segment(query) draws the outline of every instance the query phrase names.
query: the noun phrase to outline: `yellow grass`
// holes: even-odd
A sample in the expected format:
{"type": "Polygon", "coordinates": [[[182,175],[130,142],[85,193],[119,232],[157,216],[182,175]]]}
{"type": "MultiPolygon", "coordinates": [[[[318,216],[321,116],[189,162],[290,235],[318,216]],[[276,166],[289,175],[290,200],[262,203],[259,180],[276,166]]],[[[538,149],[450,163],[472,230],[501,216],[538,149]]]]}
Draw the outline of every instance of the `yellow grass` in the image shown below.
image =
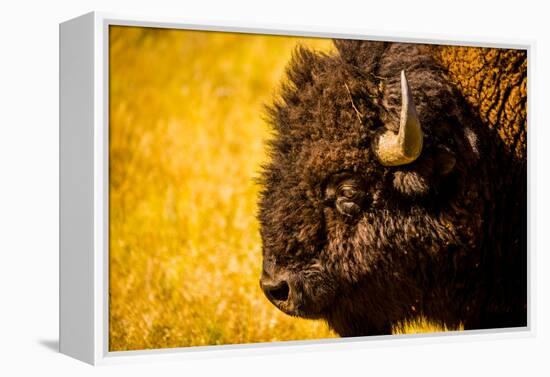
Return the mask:
{"type": "MultiPolygon", "coordinates": [[[[110,350],[124,350],[324,338],[335,336],[323,322],[292,318],[281,313],[265,299],[258,284],[261,268],[261,245],[255,216],[258,186],[253,182],[265,157],[264,142],[269,136],[269,127],[263,119],[263,105],[270,102],[278,87],[293,48],[299,43],[326,51],[333,47],[329,40],[120,27],[110,29],[110,350]]],[[[407,329],[411,332],[423,331],[421,326],[407,329]]]]}

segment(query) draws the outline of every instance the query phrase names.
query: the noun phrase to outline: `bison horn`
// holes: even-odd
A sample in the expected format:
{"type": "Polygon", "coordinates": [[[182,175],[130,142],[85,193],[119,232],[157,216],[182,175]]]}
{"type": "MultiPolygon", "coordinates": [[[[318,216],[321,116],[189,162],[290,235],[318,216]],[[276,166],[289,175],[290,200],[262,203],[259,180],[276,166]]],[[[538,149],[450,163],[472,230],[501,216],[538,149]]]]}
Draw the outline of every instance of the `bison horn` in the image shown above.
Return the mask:
{"type": "Polygon", "coordinates": [[[399,130],[397,134],[390,130],[386,130],[377,137],[374,150],[377,156],[382,165],[387,166],[397,166],[412,163],[418,158],[422,150],[423,140],[423,134],[405,73],[401,70],[401,84],[402,104],[399,130]]]}

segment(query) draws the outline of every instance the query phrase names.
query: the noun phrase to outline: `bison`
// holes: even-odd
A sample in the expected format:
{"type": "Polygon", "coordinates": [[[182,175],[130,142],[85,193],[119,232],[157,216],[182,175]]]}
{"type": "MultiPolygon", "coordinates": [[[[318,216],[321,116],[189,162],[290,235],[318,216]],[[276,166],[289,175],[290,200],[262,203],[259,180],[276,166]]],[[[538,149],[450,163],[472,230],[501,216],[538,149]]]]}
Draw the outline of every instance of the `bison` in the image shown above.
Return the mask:
{"type": "Polygon", "coordinates": [[[335,52],[321,53],[298,47],[293,55],[279,96],[267,110],[275,134],[269,142],[270,161],[262,169],[258,216],[262,241],[263,269],[260,284],[268,300],[286,314],[307,318],[323,319],[341,336],[389,335],[395,327],[420,315],[446,328],[480,329],[527,326],[527,303],[526,92],[527,51],[456,47],[441,47],[417,44],[346,40],[335,40],[335,52]]]}

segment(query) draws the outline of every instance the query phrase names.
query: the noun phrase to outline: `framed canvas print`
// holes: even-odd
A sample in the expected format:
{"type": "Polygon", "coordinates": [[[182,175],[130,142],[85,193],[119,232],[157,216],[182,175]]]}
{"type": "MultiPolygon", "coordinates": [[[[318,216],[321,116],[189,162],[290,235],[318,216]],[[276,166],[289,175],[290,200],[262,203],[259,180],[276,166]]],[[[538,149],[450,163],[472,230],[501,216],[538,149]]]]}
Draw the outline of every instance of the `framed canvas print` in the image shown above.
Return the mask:
{"type": "Polygon", "coordinates": [[[158,357],[183,357],[220,351],[227,353],[260,352],[276,349],[343,347],[446,338],[508,336],[532,332],[528,237],[528,82],[530,43],[490,41],[431,40],[414,35],[366,35],[346,31],[199,24],[91,13],[60,25],[60,351],[92,364],[158,357]]]}

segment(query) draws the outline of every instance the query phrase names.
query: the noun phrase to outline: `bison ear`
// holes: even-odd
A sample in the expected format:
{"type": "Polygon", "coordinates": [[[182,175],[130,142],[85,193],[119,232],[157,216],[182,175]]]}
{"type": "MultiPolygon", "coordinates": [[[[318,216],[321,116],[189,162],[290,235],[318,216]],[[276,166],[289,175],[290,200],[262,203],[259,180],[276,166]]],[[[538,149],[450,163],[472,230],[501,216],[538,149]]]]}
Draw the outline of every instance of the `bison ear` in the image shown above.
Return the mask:
{"type": "Polygon", "coordinates": [[[418,197],[425,196],[429,191],[429,186],[428,179],[421,172],[413,170],[400,170],[394,172],[393,177],[393,185],[396,190],[402,194],[408,196],[414,196],[418,197]]]}
{"type": "Polygon", "coordinates": [[[412,169],[406,168],[402,170],[398,170],[393,173],[393,185],[396,190],[402,194],[408,196],[421,197],[427,195],[433,185],[437,185],[441,178],[446,176],[453,172],[455,168],[457,160],[454,152],[445,146],[437,146],[435,151],[424,158],[412,169]]]}

